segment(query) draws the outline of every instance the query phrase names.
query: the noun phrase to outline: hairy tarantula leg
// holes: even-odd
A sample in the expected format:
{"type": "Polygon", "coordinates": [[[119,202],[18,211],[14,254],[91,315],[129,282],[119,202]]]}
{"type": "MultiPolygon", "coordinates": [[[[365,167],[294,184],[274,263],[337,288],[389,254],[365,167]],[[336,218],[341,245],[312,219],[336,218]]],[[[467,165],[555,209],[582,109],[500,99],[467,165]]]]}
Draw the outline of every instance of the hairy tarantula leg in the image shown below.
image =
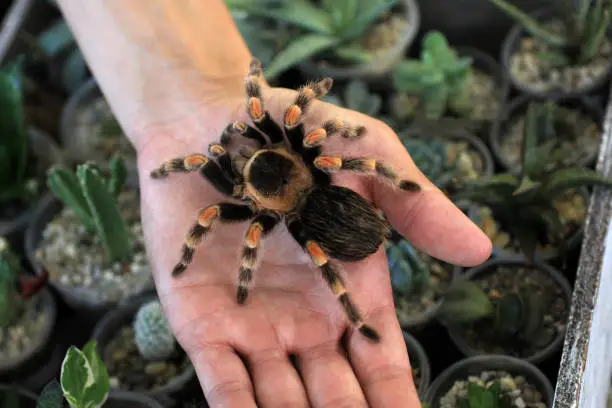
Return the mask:
{"type": "Polygon", "coordinates": [[[266,140],[261,133],[247,124],[243,122],[235,122],[230,125],[236,133],[248,138],[257,142],[259,148],[260,148],[268,144],[266,140]]]}
{"type": "Polygon", "coordinates": [[[280,217],[274,213],[263,213],[256,216],[249,227],[244,240],[244,245],[239,269],[238,284],[236,299],[239,304],[244,304],[248,295],[249,288],[258,258],[258,249],[262,238],[269,234],[280,221],[280,217]]]}
{"type": "Polygon", "coordinates": [[[374,174],[391,183],[395,186],[405,191],[416,192],[420,191],[421,187],[415,182],[398,178],[394,171],[390,167],[383,163],[373,159],[361,158],[345,158],[338,156],[319,156],[314,161],[315,167],[326,172],[331,172],[344,170],[367,174],[374,174]]]}
{"type": "Polygon", "coordinates": [[[330,120],[324,123],[322,127],[310,131],[303,139],[303,147],[310,148],[322,145],[327,138],[336,134],[340,134],[340,136],[346,139],[353,140],[361,137],[365,132],[365,127],[354,125],[338,119],[330,120]]]}
{"type": "Polygon", "coordinates": [[[260,131],[269,136],[271,143],[276,144],[283,142],[283,133],[281,128],[270,116],[269,112],[265,111],[261,91],[261,84],[262,72],[261,63],[256,59],[252,59],[250,66],[249,71],[246,77],[245,84],[247,96],[247,111],[254,124],[260,131]]]}
{"type": "Polygon", "coordinates": [[[304,232],[301,222],[296,221],[288,223],[288,228],[291,234],[308,254],[321,272],[324,279],[333,293],[338,299],[342,306],[347,317],[352,325],[358,329],[364,336],[376,342],[380,342],[380,337],[376,330],[365,323],[361,314],[352,300],[344,283],[339,273],[329,260],[320,246],[314,241],[308,239],[304,232]]]}
{"type": "Polygon", "coordinates": [[[181,259],[175,266],[172,272],[172,276],[176,277],[185,271],[187,267],[192,261],[196,249],[210,230],[217,219],[224,222],[235,222],[248,220],[254,216],[254,212],[249,206],[230,203],[218,203],[204,208],[199,214],[197,222],[191,228],[185,239],[182,249],[181,259]]]}
{"type": "Polygon", "coordinates": [[[214,142],[209,145],[208,150],[211,156],[216,159],[222,171],[227,178],[234,181],[235,184],[240,184],[244,181],[241,173],[236,172],[232,164],[232,160],[229,154],[225,148],[219,143],[214,142]]]}
{"type": "Polygon", "coordinates": [[[151,172],[151,177],[155,179],[165,178],[171,173],[179,172],[184,173],[199,171],[201,175],[209,181],[218,191],[232,197],[236,186],[232,179],[228,179],[218,164],[202,154],[193,154],[188,156],[171,159],[165,162],[159,167],[155,169],[151,172]]]}

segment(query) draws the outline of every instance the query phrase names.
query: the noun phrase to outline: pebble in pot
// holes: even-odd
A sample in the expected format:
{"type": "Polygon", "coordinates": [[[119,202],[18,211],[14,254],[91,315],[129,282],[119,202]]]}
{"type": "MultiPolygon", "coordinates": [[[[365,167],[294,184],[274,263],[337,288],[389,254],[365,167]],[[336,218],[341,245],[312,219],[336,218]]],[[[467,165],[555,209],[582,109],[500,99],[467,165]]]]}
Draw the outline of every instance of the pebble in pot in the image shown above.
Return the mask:
{"type": "Polygon", "coordinates": [[[487,263],[480,268],[474,268],[466,273],[463,280],[457,281],[445,294],[437,317],[448,326],[451,337],[462,352],[469,356],[488,353],[511,355],[535,363],[546,359],[560,347],[564,336],[569,307],[571,292],[570,285],[560,272],[546,264],[529,265],[525,263],[499,260],[487,263]]]}
{"type": "Polygon", "coordinates": [[[455,49],[451,48],[443,34],[436,31],[430,31],[423,38],[421,60],[404,60],[396,66],[393,78],[395,92],[391,104],[391,109],[396,120],[405,120],[416,115],[435,121],[450,114],[463,118],[476,121],[491,120],[498,116],[501,105],[501,88],[496,82],[496,78],[473,67],[473,56],[460,56],[455,49]]]}
{"type": "Polygon", "coordinates": [[[522,91],[540,97],[573,98],[590,93],[603,86],[609,76],[612,65],[612,44],[608,35],[611,18],[612,6],[605,2],[594,2],[582,0],[575,2],[567,1],[556,9],[543,10],[532,15],[525,13],[505,0],[492,0],[490,1],[516,21],[518,25],[510,31],[503,47],[502,58],[507,73],[514,85],[522,91]]]}
{"type": "Polygon", "coordinates": [[[48,276],[27,277],[22,273],[19,259],[9,246],[8,242],[0,236],[0,376],[15,379],[30,364],[29,370],[40,368],[41,363],[36,363],[35,359],[41,357],[49,340],[56,318],[56,306],[50,293],[45,287],[48,276]]]}
{"type": "Polygon", "coordinates": [[[433,319],[440,305],[440,295],[453,279],[454,275],[454,267],[434,259],[423,253],[416,251],[410,243],[394,232],[391,240],[386,244],[386,248],[395,302],[396,313],[401,326],[405,329],[413,329],[421,327],[433,319]]]}
{"type": "Polygon", "coordinates": [[[99,315],[127,297],[144,291],[153,284],[144,246],[138,192],[125,186],[127,172],[123,161],[119,156],[111,161],[109,175],[105,174],[95,163],[86,163],[79,166],[75,172],[62,167],[54,167],[48,176],[48,185],[61,202],[54,199],[47,202],[27,231],[28,256],[35,267],[39,269],[41,264],[50,272],[52,286],[57,289],[66,303],[78,311],[89,310],[99,315]]]}

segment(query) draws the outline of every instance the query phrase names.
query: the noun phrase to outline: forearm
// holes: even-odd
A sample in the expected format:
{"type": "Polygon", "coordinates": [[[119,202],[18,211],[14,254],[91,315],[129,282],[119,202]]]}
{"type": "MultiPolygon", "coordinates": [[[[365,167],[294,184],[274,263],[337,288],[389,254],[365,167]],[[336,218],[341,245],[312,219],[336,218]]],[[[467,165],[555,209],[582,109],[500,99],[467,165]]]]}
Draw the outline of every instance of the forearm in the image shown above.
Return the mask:
{"type": "Polygon", "coordinates": [[[189,115],[218,115],[223,95],[240,93],[243,85],[242,80],[250,59],[250,53],[235,26],[223,0],[59,0],[58,4],[72,30],[99,85],[129,137],[137,148],[146,144],[151,133],[174,124],[182,124],[177,131],[185,132],[185,124],[190,122],[189,115]]]}

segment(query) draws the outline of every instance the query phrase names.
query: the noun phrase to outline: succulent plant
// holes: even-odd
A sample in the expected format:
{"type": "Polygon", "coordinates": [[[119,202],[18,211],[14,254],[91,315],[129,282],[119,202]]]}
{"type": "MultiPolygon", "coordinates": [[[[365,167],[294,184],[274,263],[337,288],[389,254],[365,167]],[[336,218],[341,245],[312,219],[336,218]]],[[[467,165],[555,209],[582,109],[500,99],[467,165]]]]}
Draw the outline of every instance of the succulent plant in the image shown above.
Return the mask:
{"type": "Polygon", "coordinates": [[[544,302],[541,296],[527,291],[516,293],[508,293],[491,300],[479,285],[471,281],[463,280],[452,285],[444,295],[442,305],[439,311],[438,318],[445,323],[456,324],[468,324],[485,319],[492,321],[496,332],[501,337],[510,337],[528,342],[534,341],[541,327],[544,316],[544,302]]]}
{"type": "Polygon", "coordinates": [[[437,187],[442,188],[448,185],[454,180],[457,170],[457,165],[449,165],[448,160],[447,148],[443,141],[431,138],[427,139],[417,138],[412,138],[401,140],[404,146],[417,166],[437,187]]]}
{"type": "Polygon", "coordinates": [[[105,249],[108,261],[112,262],[130,260],[132,253],[132,248],[128,229],[119,209],[117,198],[124,188],[127,171],[122,157],[114,157],[110,163],[110,177],[104,177],[96,164],[92,163],[86,163],[78,166],[76,173],[63,167],[56,166],[50,170],[47,177],[47,184],[53,193],[80,218],[85,228],[100,239],[105,249]]]}
{"type": "Polygon", "coordinates": [[[535,115],[531,115],[526,122],[526,128],[531,130],[524,133],[522,145],[521,170],[519,174],[501,173],[490,177],[468,180],[457,191],[455,199],[465,199],[475,204],[491,208],[494,217],[518,241],[523,252],[528,260],[534,260],[537,243],[550,243],[557,246],[564,254],[565,242],[565,231],[560,215],[554,206],[554,200],[567,191],[588,186],[612,186],[612,179],[604,178],[595,171],[581,167],[569,167],[557,169],[550,169],[547,160],[541,159],[552,156],[553,143],[539,144],[537,131],[531,131],[538,126],[535,115]]]}
{"type": "Polygon", "coordinates": [[[455,50],[451,48],[443,34],[437,31],[430,31],[424,36],[421,46],[420,60],[404,60],[397,65],[393,76],[394,86],[397,91],[405,93],[418,98],[418,107],[427,119],[439,119],[450,109],[459,113],[468,113],[471,108],[471,101],[466,98],[466,85],[471,73],[472,57],[459,57],[455,50]]]}
{"type": "Polygon", "coordinates": [[[397,4],[398,0],[283,0],[278,7],[255,7],[248,10],[251,14],[272,19],[299,28],[302,33],[295,38],[274,57],[264,73],[267,79],[271,79],[295,65],[315,56],[319,56],[324,53],[331,54],[344,61],[361,63],[371,61],[373,57],[363,47],[359,41],[374,22],[384,13],[397,4]]]}
{"type": "Polygon", "coordinates": [[[429,282],[430,275],[428,266],[421,260],[418,253],[408,241],[401,239],[397,242],[388,242],[386,245],[386,251],[391,278],[392,287],[394,292],[401,296],[408,297],[421,292],[426,288],[429,282]]]}
{"type": "Polygon", "coordinates": [[[141,306],[136,315],[133,325],[135,333],[135,342],[140,353],[146,360],[163,360],[172,356],[176,350],[176,341],[168,322],[165,316],[161,305],[158,300],[153,300],[141,306]]]}
{"type": "Polygon", "coordinates": [[[581,0],[575,1],[569,0],[559,1],[556,17],[563,23],[564,27],[561,33],[550,30],[531,16],[504,0],[488,0],[516,21],[529,33],[536,38],[548,44],[552,50],[538,55],[544,59],[557,66],[563,66],[586,63],[596,56],[606,38],[611,21],[612,5],[608,0],[581,0]]]}
{"type": "Polygon", "coordinates": [[[324,101],[349,109],[357,111],[372,117],[377,117],[380,112],[382,104],[382,97],[375,93],[371,92],[366,82],[358,79],[352,79],[345,87],[341,96],[334,93],[330,93],[323,98],[324,101]]]}
{"type": "Polygon", "coordinates": [[[489,385],[482,385],[476,382],[469,381],[467,387],[467,395],[457,398],[457,408],[512,408],[512,400],[510,396],[502,392],[501,382],[496,381],[489,385]]]}
{"type": "Polygon", "coordinates": [[[35,294],[43,287],[48,278],[47,274],[27,279],[23,276],[19,259],[10,247],[8,241],[4,238],[0,236],[0,328],[7,328],[15,324],[19,319],[23,312],[24,305],[26,300],[35,294]]]}

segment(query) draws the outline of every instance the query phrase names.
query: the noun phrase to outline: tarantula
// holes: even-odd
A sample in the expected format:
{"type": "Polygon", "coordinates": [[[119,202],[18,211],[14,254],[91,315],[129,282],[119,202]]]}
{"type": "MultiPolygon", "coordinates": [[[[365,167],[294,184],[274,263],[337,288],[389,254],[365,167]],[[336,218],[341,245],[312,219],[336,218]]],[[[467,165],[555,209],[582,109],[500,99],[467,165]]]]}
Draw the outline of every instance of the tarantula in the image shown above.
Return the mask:
{"type": "Polygon", "coordinates": [[[348,293],[336,266],[328,258],[351,262],[362,260],[377,251],[390,232],[388,223],[373,204],[352,190],[331,184],[333,171],[346,170],[369,175],[377,175],[400,189],[413,192],[420,191],[420,186],[414,182],[401,179],[385,164],[370,158],[321,155],[321,146],[326,138],[337,135],[352,141],[365,134],[365,128],[334,119],[306,133],[302,119],[313,99],[323,97],[331,89],[332,79],[328,78],[300,87],[295,101],[283,112],[282,129],[264,108],[261,92],[262,66],[255,58],[251,63],[245,81],[248,113],[256,128],[242,122],[234,122],[225,128],[218,142],[211,143],[207,149],[211,157],[198,153],[166,161],[151,173],[152,178],[163,178],[174,172],[200,172],[217,190],[244,203],[221,202],[204,208],[185,238],[181,259],[173,269],[172,275],[177,278],[192,261],[195,250],[216,221],[233,222],[252,220],[245,236],[238,276],[237,302],[244,305],[258,258],[258,249],[261,240],[283,220],[292,236],[307,253],[318,268],[333,293],[339,300],[350,322],[369,339],[379,342],[379,334],[365,322],[348,293]],[[230,156],[227,150],[232,138],[240,135],[255,141],[258,148],[242,147],[237,155],[230,156]],[[284,132],[290,145],[285,145],[284,132]]]}

